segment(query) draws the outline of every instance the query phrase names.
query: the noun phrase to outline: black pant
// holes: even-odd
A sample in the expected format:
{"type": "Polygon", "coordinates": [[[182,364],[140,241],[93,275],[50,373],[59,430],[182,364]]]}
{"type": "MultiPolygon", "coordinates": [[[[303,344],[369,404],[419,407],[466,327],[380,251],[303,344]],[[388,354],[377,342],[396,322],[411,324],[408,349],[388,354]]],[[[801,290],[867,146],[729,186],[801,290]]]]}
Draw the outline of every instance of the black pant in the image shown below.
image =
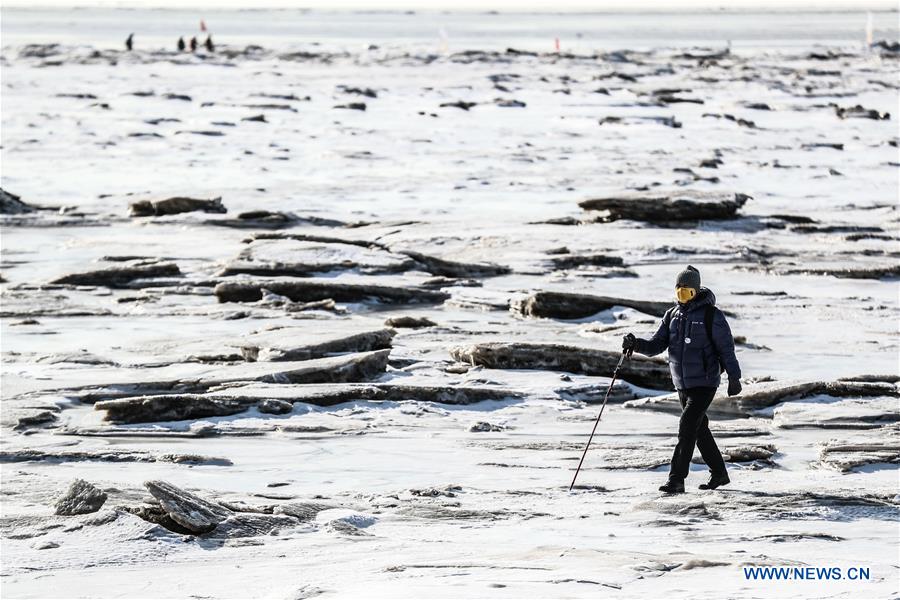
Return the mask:
{"type": "Polygon", "coordinates": [[[683,411],[679,422],[678,441],[673,454],[669,476],[670,480],[682,481],[687,477],[695,445],[712,473],[717,475],[726,473],[726,467],[721,454],[709,429],[706,412],[716,392],[716,388],[708,387],[696,387],[678,391],[679,398],[683,411]]]}

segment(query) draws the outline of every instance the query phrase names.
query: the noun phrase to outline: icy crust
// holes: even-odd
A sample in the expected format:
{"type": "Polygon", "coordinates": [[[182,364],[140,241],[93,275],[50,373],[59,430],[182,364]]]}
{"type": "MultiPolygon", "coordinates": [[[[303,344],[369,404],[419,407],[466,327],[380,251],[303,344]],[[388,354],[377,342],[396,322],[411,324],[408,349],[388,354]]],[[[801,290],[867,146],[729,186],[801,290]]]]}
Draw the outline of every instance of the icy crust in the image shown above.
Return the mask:
{"type": "Polygon", "coordinates": [[[897,589],[897,319],[896,52],[887,44],[867,53],[839,47],[735,52],[693,48],[551,53],[526,49],[461,50],[223,47],[215,55],[40,45],[4,48],[3,178],[2,205],[2,362],[3,588],[10,596],[140,597],[502,597],[859,596],[860,582],[762,584],[744,580],[741,566],[865,566],[872,570],[864,595],[887,597],[897,589]],[[680,412],[663,357],[634,357],[622,366],[573,493],[568,488],[618,359],[624,332],[649,337],[672,302],[672,277],[688,262],[697,266],[729,319],[744,375],[743,394],[717,394],[709,417],[733,483],[712,493],[698,491],[707,469],[696,456],[685,496],[660,497],[680,412]]]}

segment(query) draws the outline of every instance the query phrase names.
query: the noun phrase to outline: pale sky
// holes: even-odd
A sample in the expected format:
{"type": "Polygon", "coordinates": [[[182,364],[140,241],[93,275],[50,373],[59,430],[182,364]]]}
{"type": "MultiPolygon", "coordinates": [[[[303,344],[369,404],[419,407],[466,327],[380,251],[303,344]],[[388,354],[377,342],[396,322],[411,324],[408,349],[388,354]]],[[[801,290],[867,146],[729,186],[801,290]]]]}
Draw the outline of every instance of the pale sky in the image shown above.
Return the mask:
{"type": "Polygon", "coordinates": [[[432,11],[445,10],[478,11],[494,10],[505,11],[543,11],[550,12],[573,11],[627,11],[697,9],[778,10],[803,9],[858,10],[897,10],[900,0],[630,0],[626,1],[600,0],[252,0],[0,0],[0,8],[27,7],[33,8],[89,6],[94,7],[204,8],[210,10],[252,8],[308,8],[326,10],[367,9],[374,10],[409,10],[432,11]]]}

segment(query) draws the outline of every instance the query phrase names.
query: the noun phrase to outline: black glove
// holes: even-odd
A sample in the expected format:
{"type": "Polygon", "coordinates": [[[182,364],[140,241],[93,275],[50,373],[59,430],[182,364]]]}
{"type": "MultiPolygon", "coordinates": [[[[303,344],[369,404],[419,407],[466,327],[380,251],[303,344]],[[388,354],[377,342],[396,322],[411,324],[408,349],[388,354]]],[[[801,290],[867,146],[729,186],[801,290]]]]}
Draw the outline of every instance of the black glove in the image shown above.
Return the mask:
{"type": "Polygon", "coordinates": [[[741,393],[742,387],[739,378],[729,378],[728,387],[727,393],[729,397],[737,395],[741,393]]]}
{"type": "Polygon", "coordinates": [[[636,338],[633,334],[629,333],[623,337],[622,350],[628,355],[632,354],[636,345],[636,338]]]}

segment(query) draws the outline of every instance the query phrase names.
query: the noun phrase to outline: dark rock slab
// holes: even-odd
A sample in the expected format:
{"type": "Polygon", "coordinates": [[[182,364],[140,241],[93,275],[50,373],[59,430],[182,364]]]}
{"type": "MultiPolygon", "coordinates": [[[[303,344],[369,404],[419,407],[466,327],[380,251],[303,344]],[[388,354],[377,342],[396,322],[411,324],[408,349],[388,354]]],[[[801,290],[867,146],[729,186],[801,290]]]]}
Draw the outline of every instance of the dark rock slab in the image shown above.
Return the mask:
{"type": "Polygon", "coordinates": [[[482,387],[472,385],[460,386],[438,385],[415,385],[382,384],[374,386],[366,386],[370,389],[362,388],[362,393],[356,392],[364,400],[382,400],[399,402],[407,401],[433,402],[442,404],[459,405],[469,405],[484,401],[495,401],[524,398],[523,394],[506,388],[482,387]]]}
{"type": "Polygon", "coordinates": [[[222,198],[202,199],[186,197],[173,197],[156,201],[144,200],[129,204],[130,215],[137,217],[170,215],[198,211],[208,213],[226,213],[227,210],[222,203],[222,198]]]}
{"type": "MultiPolygon", "coordinates": [[[[728,397],[726,386],[720,387],[708,411],[714,413],[745,416],[757,410],[773,406],[779,403],[821,395],[837,397],[900,396],[900,391],[894,384],[879,382],[859,382],[839,380],[830,382],[822,381],[763,382],[744,385],[743,391],[739,396],[728,397]]],[[[680,414],[682,409],[676,393],[628,401],[623,405],[628,408],[648,409],[680,414]]]]}
{"type": "Polygon", "coordinates": [[[503,388],[470,386],[447,386],[405,385],[378,383],[374,384],[308,385],[283,385],[267,386],[254,384],[207,394],[165,394],[121,398],[97,403],[94,408],[107,411],[106,420],[115,423],[134,423],[172,421],[238,414],[263,401],[275,401],[287,403],[301,402],[321,406],[330,406],[352,401],[392,401],[396,402],[415,401],[459,405],[466,405],[488,400],[522,399],[522,393],[503,388]]]}
{"type": "Polygon", "coordinates": [[[703,49],[706,51],[696,52],[683,52],[675,56],[677,58],[701,61],[715,61],[730,57],[731,53],[729,47],[721,50],[703,49]]]}
{"type": "Polygon", "coordinates": [[[420,286],[431,289],[438,289],[446,287],[482,287],[485,285],[482,282],[476,279],[468,278],[456,278],[440,276],[435,276],[421,282],[420,286]]]}
{"type": "Polygon", "coordinates": [[[860,118],[876,120],[890,120],[890,114],[886,112],[882,113],[874,109],[867,109],[860,105],[856,105],[851,107],[842,107],[835,105],[835,112],[838,117],[842,119],[853,118],[860,118]]]}
{"type": "Polygon", "coordinates": [[[241,105],[242,107],[258,110],[282,110],[290,112],[297,112],[297,109],[292,106],[287,104],[269,103],[249,103],[241,105]]]}
{"type": "Polygon", "coordinates": [[[613,267],[620,267],[624,266],[624,262],[622,258],[603,254],[592,254],[584,255],[566,253],[552,256],[549,261],[555,269],[571,269],[586,266],[613,267]]]}
{"type": "Polygon", "coordinates": [[[20,196],[10,193],[0,188],[0,214],[22,214],[36,212],[40,207],[33,206],[22,201],[20,196]]]}
{"type": "MultiPolygon", "coordinates": [[[[791,232],[806,234],[829,233],[884,233],[884,228],[877,226],[843,225],[829,225],[801,224],[790,228],[791,232]]],[[[783,215],[771,215],[771,217],[785,220],[783,215]]]]}
{"type": "MultiPolygon", "coordinates": [[[[235,228],[240,229],[279,229],[301,225],[308,225],[326,227],[345,227],[350,228],[364,226],[369,223],[360,221],[354,222],[348,222],[311,215],[298,215],[287,212],[260,210],[241,212],[235,218],[215,218],[204,221],[204,225],[235,228]]],[[[262,240],[262,234],[256,234],[262,240]]]]}
{"type": "Polygon", "coordinates": [[[281,225],[296,222],[298,219],[293,214],[277,211],[259,210],[241,212],[237,215],[237,219],[246,223],[248,227],[265,227],[269,225],[281,225]]]}
{"type": "Polygon", "coordinates": [[[595,219],[581,219],[570,216],[563,217],[560,217],[528,222],[529,225],[543,224],[565,226],[574,226],[590,224],[598,221],[595,219]]]}
{"type": "Polygon", "coordinates": [[[342,519],[336,519],[326,523],[326,528],[331,531],[340,535],[361,537],[370,536],[372,535],[353,524],[342,519]]]}
{"type": "Polygon", "coordinates": [[[161,507],[171,519],[182,527],[196,534],[201,534],[210,532],[234,513],[219,504],[205,500],[196,495],[181,489],[167,482],[158,480],[145,482],[145,486],[152,496],[158,500],[161,507]]]}
{"type": "Polygon", "coordinates": [[[825,443],[820,452],[820,463],[824,466],[844,472],[849,472],[856,468],[871,464],[900,464],[900,441],[896,440],[878,440],[850,442],[832,441],[825,443]]]}
{"type": "Polygon", "coordinates": [[[527,106],[526,102],[515,99],[510,99],[496,98],[494,101],[495,105],[499,107],[506,107],[523,108],[527,106]]]}
{"type": "MultiPolygon", "coordinates": [[[[621,352],[554,344],[507,342],[489,342],[451,348],[450,355],[457,361],[498,369],[530,369],[560,371],[590,375],[610,376],[621,355],[621,352]]],[[[673,389],[669,368],[665,361],[635,356],[625,362],[619,372],[621,378],[635,384],[656,389],[673,389]]]]}
{"type": "Polygon", "coordinates": [[[279,415],[291,413],[293,408],[292,403],[283,400],[266,398],[260,401],[257,406],[258,410],[263,413],[279,415]]]}
{"type": "Polygon", "coordinates": [[[205,537],[216,539],[229,539],[251,537],[266,535],[275,535],[282,529],[294,527],[298,524],[298,520],[292,516],[286,515],[258,514],[250,513],[237,513],[216,524],[216,528],[205,537]]]}
{"type": "Polygon", "coordinates": [[[167,462],[179,464],[227,466],[233,464],[229,459],[191,454],[179,454],[175,453],[155,454],[146,451],[130,450],[120,450],[104,448],[94,451],[84,451],[21,449],[0,451],[0,462],[7,463],[48,461],[49,462],[78,462],[89,461],[112,462],[167,462]]]}
{"type": "Polygon", "coordinates": [[[860,375],[843,377],[838,380],[840,381],[857,382],[877,382],[896,383],[900,382],[900,374],[862,374],[860,375]]]}
{"type": "Polygon", "coordinates": [[[703,99],[666,94],[655,94],[654,98],[659,104],[664,105],[679,103],[705,104],[703,99]]]}
{"type": "Polygon", "coordinates": [[[810,268],[790,269],[785,269],[780,272],[787,274],[805,274],[826,275],[838,278],[855,279],[876,279],[895,278],[900,277],[900,265],[891,265],[889,266],[863,267],[810,268]]]}
{"type": "Polygon", "coordinates": [[[205,396],[201,394],[182,394],[172,395],[161,394],[157,395],[132,397],[95,402],[95,410],[106,410],[105,420],[114,423],[135,423],[173,421],[231,415],[242,412],[259,399],[253,400],[205,396]]]}
{"type": "Polygon", "coordinates": [[[344,93],[349,94],[359,95],[371,98],[377,98],[377,93],[375,89],[369,88],[354,87],[354,86],[339,85],[338,89],[344,93]]]}
{"type": "MultiPolygon", "coordinates": [[[[571,385],[555,389],[554,392],[562,398],[566,400],[575,401],[579,401],[587,403],[602,403],[607,393],[608,385],[590,383],[592,384],[587,384],[571,385]]],[[[620,403],[637,398],[637,395],[629,385],[617,380],[610,391],[606,402],[613,403],[620,403]]]]}
{"type": "Polygon", "coordinates": [[[3,421],[5,425],[11,420],[15,421],[14,429],[17,431],[27,430],[34,427],[43,427],[55,423],[57,419],[58,406],[51,410],[21,408],[15,407],[11,411],[9,407],[4,407],[4,416],[3,421]]]}
{"type": "Polygon", "coordinates": [[[329,299],[341,302],[363,302],[373,300],[388,303],[440,303],[449,298],[450,294],[443,292],[411,287],[396,287],[372,284],[344,283],[323,280],[301,281],[286,279],[255,279],[248,281],[219,283],[215,288],[215,294],[220,302],[254,302],[262,299],[262,289],[266,289],[297,302],[306,302],[329,299]]]}
{"type": "Polygon", "coordinates": [[[895,55],[900,54],[900,41],[894,40],[879,40],[874,42],[869,46],[872,48],[881,50],[887,53],[895,55]]]}
{"type": "Polygon", "coordinates": [[[459,100],[461,101],[445,102],[440,104],[439,107],[453,107],[468,111],[478,103],[474,102],[469,102],[459,100]]]}
{"type": "Polygon", "coordinates": [[[737,217],[737,212],[751,196],[739,193],[722,193],[685,190],[681,191],[664,192],[660,191],[627,193],[619,195],[582,201],[578,204],[583,210],[606,211],[608,220],[629,219],[653,223],[663,223],[683,221],[733,219],[737,217]]]}
{"type": "MultiPolygon", "coordinates": [[[[179,130],[175,132],[175,135],[180,135],[184,134],[197,135],[209,137],[220,137],[225,135],[225,133],[221,131],[215,130],[179,130]]],[[[222,212],[220,211],[210,211],[213,212],[222,212]]],[[[133,215],[136,216],[143,216],[141,215],[133,215]]],[[[184,211],[178,211],[181,212],[186,212],[184,211]]]]}
{"type": "Polygon", "coordinates": [[[391,348],[391,342],[395,332],[390,329],[382,329],[364,330],[349,334],[344,332],[312,331],[308,328],[285,327],[260,332],[247,336],[241,346],[241,353],[247,361],[300,361],[319,358],[334,354],[350,352],[363,352],[391,348]]]}
{"type": "MultiPolygon", "coordinates": [[[[115,438],[120,441],[124,439],[153,440],[174,439],[178,440],[220,437],[262,437],[268,432],[264,429],[238,429],[230,428],[226,423],[224,426],[210,423],[195,423],[191,428],[183,430],[161,428],[153,424],[144,427],[131,425],[119,426],[104,425],[88,427],[80,426],[68,426],[55,432],[61,435],[83,437],[115,438]]],[[[331,429],[322,427],[323,432],[331,429]]],[[[278,430],[278,426],[271,429],[278,430]]]]}
{"type": "Polygon", "coordinates": [[[181,275],[181,271],[175,263],[157,262],[158,263],[124,265],[66,275],[52,280],[50,284],[59,284],[110,287],[111,288],[123,287],[127,284],[136,280],[167,277],[176,277],[181,275]]]}
{"type": "Polygon", "coordinates": [[[485,277],[506,274],[512,272],[509,267],[488,263],[464,263],[440,258],[409,250],[399,250],[399,252],[415,260],[429,273],[440,276],[464,278],[471,277],[485,277]]]}
{"type": "Polygon", "coordinates": [[[55,514],[68,516],[72,515],[85,514],[96,512],[103,506],[107,498],[107,494],[96,486],[82,479],[76,479],[61,498],[55,503],[55,514]]]}
{"type": "Polygon", "coordinates": [[[372,247],[385,250],[389,250],[388,246],[379,242],[360,239],[347,238],[325,235],[298,233],[264,232],[257,232],[244,239],[244,243],[250,243],[260,240],[292,240],[304,242],[317,242],[325,244],[331,243],[353,245],[359,246],[365,248],[372,247]]]}
{"type": "Polygon", "coordinates": [[[470,432],[476,433],[487,432],[499,432],[504,431],[506,427],[488,422],[482,421],[478,421],[470,426],[468,430],[470,432]]]}
{"type": "Polygon", "coordinates": [[[154,502],[154,504],[147,504],[139,506],[118,506],[117,510],[135,515],[145,521],[162,526],[165,529],[183,535],[193,535],[196,533],[182,526],[171,519],[168,514],[159,504],[154,502]]]}
{"type": "MultiPolygon", "coordinates": [[[[773,458],[777,451],[776,447],[772,444],[745,444],[734,446],[724,446],[720,450],[725,461],[731,463],[758,462],[771,466],[775,464],[773,458]]],[[[705,464],[701,457],[697,456],[691,461],[700,464],[705,464]]]]}
{"type": "Polygon", "coordinates": [[[616,124],[620,124],[630,122],[654,122],[672,128],[681,128],[683,124],[673,116],[630,116],[626,117],[608,116],[598,120],[599,125],[616,124]]]}
{"type": "Polygon", "coordinates": [[[804,149],[808,149],[811,150],[819,148],[827,148],[842,151],[844,150],[844,144],[842,143],[816,142],[818,143],[807,143],[800,146],[804,149]]]}
{"type": "Polygon", "coordinates": [[[668,302],[641,301],[623,298],[571,293],[546,291],[541,291],[533,294],[523,300],[514,302],[512,308],[525,316],[541,318],[574,319],[584,318],[616,306],[628,307],[653,316],[662,317],[673,304],[668,302]]]}
{"type": "Polygon", "coordinates": [[[39,43],[33,44],[25,44],[18,50],[18,58],[46,58],[59,55],[64,52],[64,47],[57,43],[49,43],[45,44],[39,43]]]}
{"type": "Polygon", "coordinates": [[[729,114],[709,113],[705,113],[701,116],[712,118],[722,119],[734,122],[741,126],[752,129],[756,129],[757,125],[752,121],[729,114]]]}
{"type": "Polygon", "coordinates": [[[334,508],[335,506],[326,504],[311,502],[293,502],[295,503],[282,504],[275,507],[274,513],[290,516],[302,522],[313,521],[320,512],[334,508]]]}
{"type": "Polygon", "coordinates": [[[62,98],[85,99],[90,99],[95,100],[99,98],[91,93],[59,93],[54,95],[57,97],[62,98]]]}
{"type": "Polygon", "coordinates": [[[385,320],[384,324],[389,327],[397,329],[400,328],[410,328],[414,329],[418,328],[433,327],[437,326],[437,324],[431,320],[425,317],[398,316],[396,317],[391,317],[385,320]]]}

